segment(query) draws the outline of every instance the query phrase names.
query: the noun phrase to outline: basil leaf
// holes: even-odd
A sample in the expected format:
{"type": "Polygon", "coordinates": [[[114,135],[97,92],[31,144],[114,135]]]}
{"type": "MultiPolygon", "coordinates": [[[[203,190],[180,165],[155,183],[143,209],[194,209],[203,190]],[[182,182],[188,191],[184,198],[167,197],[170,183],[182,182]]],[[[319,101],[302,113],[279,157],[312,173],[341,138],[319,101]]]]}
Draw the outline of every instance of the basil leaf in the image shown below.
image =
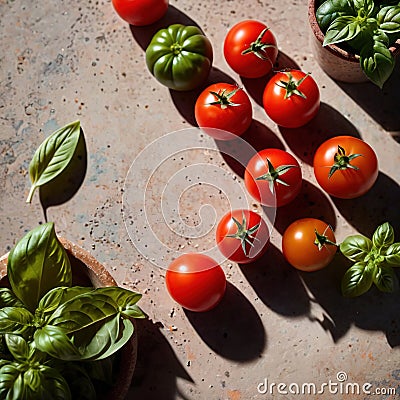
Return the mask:
{"type": "Polygon", "coordinates": [[[84,363],[90,377],[98,381],[103,382],[109,385],[113,385],[113,365],[114,357],[107,357],[107,358],[100,360],[91,361],[90,363],[84,363]]]}
{"type": "Polygon", "coordinates": [[[80,355],[79,351],[68,336],[65,333],[63,329],[55,326],[47,325],[43,327],[36,330],[34,334],[34,341],[37,349],[43,352],[48,354],[53,357],[58,359],[69,360],[75,360],[80,358],[80,355]]]}
{"type": "Polygon", "coordinates": [[[390,266],[382,266],[377,268],[377,272],[374,276],[374,282],[380,291],[384,292],[388,292],[389,293],[393,292],[397,290],[399,286],[398,277],[390,266]]]}
{"type": "Polygon", "coordinates": [[[29,360],[30,355],[30,351],[29,346],[25,340],[20,336],[12,334],[6,334],[5,339],[7,346],[10,352],[16,361],[23,363],[29,360]]]}
{"type": "Polygon", "coordinates": [[[343,277],[341,286],[343,295],[347,297],[355,297],[361,295],[369,290],[373,282],[374,268],[367,264],[361,263],[357,263],[348,269],[343,277]]]}
{"type": "Polygon", "coordinates": [[[0,334],[4,334],[8,333],[13,334],[22,334],[26,332],[32,328],[34,319],[32,314],[28,310],[24,308],[14,307],[5,307],[0,310],[0,334]]]}
{"type": "Polygon", "coordinates": [[[141,294],[125,289],[118,287],[106,287],[95,289],[100,293],[105,294],[111,297],[115,302],[118,306],[119,311],[121,312],[123,317],[141,318],[145,318],[144,314],[141,309],[135,304],[140,300],[142,296],[141,294]]]}
{"type": "MultiPolygon", "coordinates": [[[[95,400],[97,397],[95,388],[89,374],[86,370],[81,364],[73,363],[68,363],[62,370],[62,374],[65,378],[68,383],[71,393],[72,399],[87,400],[95,400]]],[[[110,378],[112,378],[112,374],[110,370],[110,378]]]]}
{"type": "Polygon", "coordinates": [[[366,41],[360,52],[360,66],[369,79],[380,88],[382,88],[384,84],[391,75],[395,65],[395,61],[393,56],[385,44],[387,36],[384,32],[379,32],[381,33],[376,35],[371,39],[366,41]]]}
{"type": "Polygon", "coordinates": [[[5,307],[24,307],[23,303],[19,300],[11,290],[7,288],[0,288],[0,308],[5,307]]]}
{"type": "Polygon", "coordinates": [[[340,250],[344,256],[353,261],[363,261],[368,254],[372,248],[372,241],[366,237],[362,235],[353,235],[347,237],[340,245],[340,250]]]}
{"type": "Polygon", "coordinates": [[[330,24],[338,17],[344,15],[357,15],[354,10],[349,4],[348,0],[326,0],[319,6],[316,12],[316,17],[318,24],[323,32],[326,32],[330,24]]]}
{"type": "Polygon", "coordinates": [[[37,306],[40,298],[47,292],[57,286],[70,286],[72,281],[72,275],[70,263],[66,252],[56,236],[53,223],[47,223],[37,227],[24,236],[11,251],[8,258],[8,263],[7,270],[12,290],[19,299],[24,303],[27,308],[33,312],[37,306]]]}
{"type": "Polygon", "coordinates": [[[386,253],[384,257],[386,263],[394,267],[400,267],[400,243],[392,243],[386,251],[386,253]]]}
{"type": "Polygon", "coordinates": [[[35,316],[45,321],[47,317],[51,315],[59,306],[72,298],[84,293],[88,293],[94,290],[94,288],[86,287],[75,286],[73,287],[57,287],[51,290],[44,295],[40,301],[38,306],[35,312],[35,316]]]}
{"type": "Polygon", "coordinates": [[[336,18],[333,22],[329,27],[325,35],[323,45],[336,44],[341,42],[348,41],[356,37],[361,31],[361,26],[359,21],[357,17],[351,16],[341,16],[336,18]]]}
{"type": "Polygon", "coordinates": [[[35,189],[49,182],[62,172],[68,165],[72,158],[76,149],[81,133],[79,121],[76,121],[61,128],[49,136],[39,147],[36,151],[29,165],[29,172],[32,185],[26,202],[31,202],[35,189]]]}
{"type": "Polygon", "coordinates": [[[377,15],[377,19],[379,26],[380,30],[387,33],[391,33],[400,32],[400,5],[396,6],[388,6],[381,9],[377,15]]]}
{"type": "Polygon", "coordinates": [[[379,226],[378,226],[373,235],[372,239],[373,245],[376,249],[380,250],[381,249],[387,249],[394,241],[394,231],[392,226],[387,222],[385,222],[385,223],[379,226]]]}
{"type": "Polygon", "coordinates": [[[57,369],[44,365],[43,364],[40,368],[42,375],[42,385],[41,383],[42,394],[41,399],[64,400],[71,400],[71,394],[69,386],[67,382],[57,369]]]}
{"type": "Polygon", "coordinates": [[[108,348],[106,352],[105,352],[100,356],[96,357],[95,360],[103,360],[109,357],[123,347],[129,340],[133,334],[134,333],[134,329],[133,325],[131,321],[127,319],[122,319],[122,334],[118,339],[118,340],[113,342],[108,348]]]}
{"type": "Polygon", "coordinates": [[[20,399],[21,390],[22,384],[22,379],[18,367],[18,363],[9,363],[4,365],[0,369],[0,377],[1,375],[0,384],[0,399],[20,399]]]}

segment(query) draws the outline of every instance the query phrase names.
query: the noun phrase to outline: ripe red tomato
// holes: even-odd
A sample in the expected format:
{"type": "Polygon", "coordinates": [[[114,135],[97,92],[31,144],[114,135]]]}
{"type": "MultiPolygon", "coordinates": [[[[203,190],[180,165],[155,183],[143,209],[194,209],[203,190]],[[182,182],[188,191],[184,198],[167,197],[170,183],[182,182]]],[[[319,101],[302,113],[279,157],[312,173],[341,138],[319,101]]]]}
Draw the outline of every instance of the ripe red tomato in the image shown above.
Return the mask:
{"type": "Polygon", "coordinates": [[[223,216],[218,224],[216,232],[216,241],[219,249],[224,256],[233,261],[239,263],[249,263],[254,261],[261,257],[266,251],[269,238],[269,232],[268,227],[260,215],[252,211],[248,210],[237,209],[237,210],[230,211],[223,216]]]}
{"type": "Polygon", "coordinates": [[[263,23],[253,20],[245,20],[234,25],[229,31],[224,42],[224,55],[228,64],[235,72],[244,77],[249,78],[258,78],[265,75],[271,71],[278,54],[278,49],[276,40],[270,29],[263,23]]]}
{"type": "Polygon", "coordinates": [[[217,305],[223,297],[226,287],[226,279],[223,271],[216,261],[206,255],[194,253],[188,253],[180,256],[173,261],[169,266],[165,277],[167,289],[173,299],[183,307],[189,310],[199,312],[208,311],[217,305]]]}
{"type": "Polygon", "coordinates": [[[169,0],[112,0],[112,3],[117,14],[124,20],[130,24],[136,26],[140,26],[152,24],[164,16],[168,8],[169,0]]]}
{"type": "Polygon", "coordinates": [[[265,206],[273,207],[277,207],[285,205],[292,201],[300,192],[302,184],[302,175],[300,165],[292,155],[285,151],[278,149],[266,149],[259,152],[252,157],[246,167],[245,174],[245,185],[251,196],[265,206]]]}
{"type": "Polygon", "coordinates": [[[276,73],[268,82],[264,90],[263,97],[263,106],[268,116],[277,124],[283,127],[290,128],[296,128],[304,125],[317,115],[320,105],[320,96],[318,87],[315,81],[310,75],[298,70],[291,70],[276,73]]]}
{"type": "Polygon", "coordinates": [[[287,261],[294,267],[300,270],[309,272],[318,270],[327,266],[332,260],[337,250],[336,239],[331,227],[326,223],[320,220],[312,218],[305,218],[293,222],[285,231],[282,238],[282,252],[287,261]]]}
{"type": "Polygon", "coordinates": [[[315,176],[320,186],[329,194],[335,197],[346,199],[356,198],[366,193],[372,187],[376,180],[379,172],[377,156],[371,146],[360,139],[349,136],[338,136],[330,139],[321,144],[314,156],[314,160],[313,164],[315,176]]]}
{"type": "Polygon", "coordinates": [[[199,96],[195,105],[195,118],[200,128],[209,135],[219,140],[230,140],[244,133],[249,127],[252,121],[252,108],[250,100],[248,96],[244,90],[238,86],[226,83],[216,83],[206,88],[199,96]]]}

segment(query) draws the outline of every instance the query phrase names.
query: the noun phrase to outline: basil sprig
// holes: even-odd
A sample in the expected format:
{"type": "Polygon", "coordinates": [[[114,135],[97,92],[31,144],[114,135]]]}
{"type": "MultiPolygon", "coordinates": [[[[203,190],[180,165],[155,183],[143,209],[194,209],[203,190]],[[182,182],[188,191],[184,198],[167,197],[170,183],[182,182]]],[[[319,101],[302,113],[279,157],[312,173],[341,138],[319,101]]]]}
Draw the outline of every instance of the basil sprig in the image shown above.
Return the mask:
{"type": "Polygon", "coordinates": [[[360,56],[360,66],[369,79],[381,88],[393,71],[395,63],[394,57],[388,48],[400,37],[400,2],[382,1],[375,5],[373,0],[326,0],[319,7],[316,12],[317,21],[321,29],[325,34],[324,45],[345,43],[360,56]]]}
{"type": "Polygon", "coordinates": [[[362,235],[353,235],[346,238],[340,245],[340,251],[349,259],[356,263],[347,270],[342,280],[342,292],[344,296],[351,297],[355,297],[361,295],[369,290],[374,283],[380,291],[386,292],[392,292],[398,289],[399,285],[398,278],[392,267],[400,267],[400,242],[394,243],[394,233],[393,228],[387,221],[376,229],[373,235],[372,240],[362,235]]]}

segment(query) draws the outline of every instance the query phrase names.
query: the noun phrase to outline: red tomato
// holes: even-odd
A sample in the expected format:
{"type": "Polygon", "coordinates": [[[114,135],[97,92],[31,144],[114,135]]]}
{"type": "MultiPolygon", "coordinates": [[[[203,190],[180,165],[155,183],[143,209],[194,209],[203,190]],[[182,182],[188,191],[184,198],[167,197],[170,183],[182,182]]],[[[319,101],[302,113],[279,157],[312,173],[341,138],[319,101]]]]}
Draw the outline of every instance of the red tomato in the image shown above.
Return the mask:
{"type": "Polygon", "coordinates": [[[171,263],[166,273],[166,284],[168,291],[173,299],[183,307],[189,310],[199,312],[210,310],[218,304],[224,295],[226,287],[226,279],[223,271],[216,261],[206,255],[194,253],[188,253],[180,256],[171,263]]]}
{"type": "Polygon", "coordinates": [[[232,69],[241,76],[248,78],[258,78],[267,74],[271,71],[278,54],[277,42],[271,30],[263,23],[253,20],[245,20],[234,25],[229,31],[224,42],[224,55],[227,62],[232,69]]]}
{"type": "Polygon", "coordinates": [[[320,220],[312,218],[305,218],[293,222],[285,231],[282,238],[282,252],[287,261],[294,267],[300,270],[309,272],[318,270],[327,266],[332,260],[337,250],[336,241],[335,236],[330,226],[326,223],[320,220]]]}
{"type": "Polygon", "coordinates": [[[298,70],[289,70],[276,73],[268,82],[264,90],[263,97],[263,106],[268,116],[277,124],[283,127],[290,128],[296,128],[304,125],[317,115],[320,105],[320,96],[318,87],[315,81],[310,75],[298,70]]]}
{"type": "Polygon", "coordinates": [[[245,174],[245,185],[251,196],[265,206],[273,207],[277,207],[285,205],[292,201],[300,192],[302,184],[302,175],[299,163],[292,155],[285,151],[278,149],[266,149],[259,152],[251,158],[246,167],[245,174]]]}
{"type": "Polygon", "coordinates": [[[195,117],[198,125],[205,132],[216,139],[221,140],[229,140],[241,135],[248,129],[252,121],[252,107],[248,96],[244,90],[235,85],[224,83],[216,83],[206,88],[199,96],[195,105],[195,117]]]}
{"type": "Polygon", "coordinates": [[[335,197],[346,199],[356,198],[366,193],[372,187],[376,180],[379,172],[377,156],[372,148],[365,142],[357,138],[349,136],[337,136],[326,141],[318,148],[315,154],[313,163],[315,176],[320,186],[329,194],[335,197]]]}
{"type": "Polygon", "coordinates": [[[233,261],[239,263],[249,263],[254,261],[261,257],[266,251],[269,238],[269,231],[267,225],[260,215],[252,211],[248,210],[237,209],[229,212],[224,215],[218,224],[216,232],[216,239],[219,249],[224,256],[233,261]]]}
{"type": "Polygon", "coordinates": [[[115,10],[120,17],[131,25],[140,26],[152,24],[164,16],[168,8],[169,0],[111,0],[115,10]]]}

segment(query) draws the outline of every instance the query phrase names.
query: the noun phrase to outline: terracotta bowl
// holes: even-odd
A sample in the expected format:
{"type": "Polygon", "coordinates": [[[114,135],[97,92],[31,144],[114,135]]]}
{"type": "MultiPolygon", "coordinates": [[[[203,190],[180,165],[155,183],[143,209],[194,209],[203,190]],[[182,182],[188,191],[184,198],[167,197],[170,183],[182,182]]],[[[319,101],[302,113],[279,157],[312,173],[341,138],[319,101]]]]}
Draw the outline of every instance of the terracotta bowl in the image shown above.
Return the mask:
{"type": "MultiPolygon", "coordinates": [[[[359,63],[359,56],[355,54],[350,53],[335,45],[322,46],[324,39],[324,35],[317,22],[315,14],[318,7],[317,5],[318,1],[316,0],[309,0],[308,5],[308,17],[312,32],[312,49],[317,61],[323,70],[330,76],[336,80],[343,82],[358,83],[369,81],[367,77],[362,70],[359,63]]],[[[400,52],[400,38],[390,50],[396,57],[400,52]]]]}
{"type": "MultiPolygon", "coordinates": [[[[80,247],[64,238],[59,238],[61,242],[66,250],[70,260],[73,276],[73,285],[101,287],[108,286],[117,286],[117,283],[104,266],[97,261],[92,255],[80,247]]],[[[134,333],[130,341],[122,348],[119,359],[119,371],[116,375],[117,377],[112,388],[108,392],[101,395],[100,398],[106,400],[124,400],[129,390],[136,363],[137,355],[137,335],[134,333]]],[[[0,257],[0,287],[9,287],[9,282],[7,276],[7,269],[8,253],[0,257]]],[[[133,320],[135,327],[135,331],[137,326],[133,320]]]]}

